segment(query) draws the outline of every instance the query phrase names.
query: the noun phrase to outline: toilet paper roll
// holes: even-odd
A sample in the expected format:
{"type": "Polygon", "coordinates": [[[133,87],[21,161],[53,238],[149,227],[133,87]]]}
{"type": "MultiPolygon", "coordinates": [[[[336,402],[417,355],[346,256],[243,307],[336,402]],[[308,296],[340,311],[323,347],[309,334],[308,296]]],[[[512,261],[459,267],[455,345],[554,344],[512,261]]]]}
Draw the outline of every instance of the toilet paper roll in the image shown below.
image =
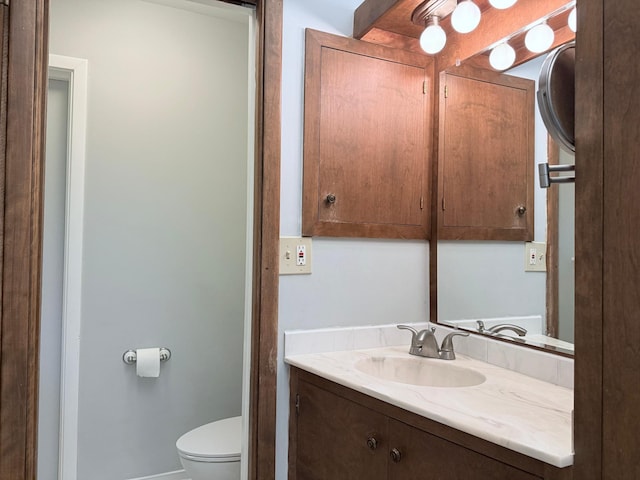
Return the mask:
{"type": "Polygon", "coordinates": [[[159,377],[160,369],[160,348],[146,348],[144,349],[137,349],[136,370],[137,375],[141,377],[159,377]]]}

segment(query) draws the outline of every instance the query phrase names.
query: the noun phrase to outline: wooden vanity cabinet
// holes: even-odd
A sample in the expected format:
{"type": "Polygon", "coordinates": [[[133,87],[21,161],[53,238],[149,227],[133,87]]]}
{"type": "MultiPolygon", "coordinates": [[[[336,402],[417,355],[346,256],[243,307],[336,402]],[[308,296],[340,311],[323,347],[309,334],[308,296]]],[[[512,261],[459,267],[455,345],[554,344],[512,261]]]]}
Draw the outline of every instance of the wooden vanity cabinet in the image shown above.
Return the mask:
{"type": "Polygon", "coordinates": [[[308,29],[306,33],[303,200],[302,233],[306,236],[324,236],[427,239],[430,235],[432,142],[433,132],[434,62],[430,57],[308,29]]]}
{"type": "Polygon", "coordinates": [[[292,366],[289,448],[289,480],[323,480],[332,479],[349,480],[406,480],[410,479],[465,480],[473,479],[492,480],[533,480],[538,479],[571,480],[571,468],[559,469],[456,430],[334,383],[292,366]]]}
{"type": "Polygon", "coordinates": [[[535,81],[468,67],[458,67],[440,74],[438,181],[438,238],[448,240],[500,240],[533,241],[534,215],[534,166],[535,81]]]}

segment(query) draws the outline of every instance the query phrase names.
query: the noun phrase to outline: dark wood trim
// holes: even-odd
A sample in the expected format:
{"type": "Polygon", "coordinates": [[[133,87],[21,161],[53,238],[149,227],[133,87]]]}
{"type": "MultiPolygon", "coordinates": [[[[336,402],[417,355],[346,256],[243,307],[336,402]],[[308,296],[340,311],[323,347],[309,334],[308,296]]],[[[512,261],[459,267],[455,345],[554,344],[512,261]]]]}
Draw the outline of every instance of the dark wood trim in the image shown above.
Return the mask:
{"type": "Polygon", "coordinates": [[[36,466],[40,292],[45,112],[47,66],[47,29],[48,3],[44,0],[29,2],[12,2],[9,11],[8,29],[6,147],[4,151],[4,194],[1,200],[4,208],[2,282],[2,317],[0,401],[0,477],[15,480],[36,478],[36,466]]]}
{"type": "MultiPolygon", "coordinates": [[[[546,203],[547,221],[547,252],[546,295],[546,325],[547,335],[557,338],[559,329],[558,280],[558,250],[559,228],[558,222],[559,196],[558,187],[553,188],[548,188],[546,193],[547,199],[546,203]]],[[[547,160],[550,165],[557,165],[559,161],[559,147],[550,136],[548,136],[547,145],[547,160]]]]}
{"type": "Polygon", "coordinates": [[[603,109],[597,112],[603,116],[603,192],[602,202],[604,206],[603,225],[603,304],[601,347],[602,351],[602,477],[607,479],[624,478],[640,478],[640,463],[638,459],[640,419],[638,408],[640,393],[638,367],[640,363],[640,325],[637,318],[640,307],[640,274],[638,267],[637,241],[640,228],[640,188],[640,170],[638,166],[640,119],[637,97],[640,68],[632,53],[640,48],[638,25],[640,18],[640,4],[635,0],[604,1],[603,24],[603,68],[604,102],[603,109]]]}
{"type": "Polygon", "coordinates": [[[252,317],[249,441],[249,478],[253,480],[270,480],[275,478],[276,392],[278,321],[278,299],[279,273],[278,269],[280,214],[281,86],[282,54],[282,0],[263,0],[258,2],[257,15],[257,90],[254,228],[253,308],[252,317]]]}
{"type": "MultiPolygon", "coordinates": [[[[579,34],[576,40],[576,98],[582,99],[576,103],[576,145],[575,278],[575,415],[575,479],[603,478],[602,463],[603,363],[603,279],[604,157],[604,35],[604,0],[581,1],[578,11],[579,34]]],[[[634,446],[628,445],[624,447],[636,450],[634,446]]]]}
{"type": "Polygon", "coordinates": [[[431,180],[431,233],[429,241],[429,314],[428,320],[431,322],[438,322],[438,246],[438,192],[439,176],[438,161],[440,145],[440,118],[441,112],[440,75],[434,74],[435,79],[433,87],[433,95],[434,99],[433,108],[434,122],[433,120],[432,156],[430,160],[431,180]]]}

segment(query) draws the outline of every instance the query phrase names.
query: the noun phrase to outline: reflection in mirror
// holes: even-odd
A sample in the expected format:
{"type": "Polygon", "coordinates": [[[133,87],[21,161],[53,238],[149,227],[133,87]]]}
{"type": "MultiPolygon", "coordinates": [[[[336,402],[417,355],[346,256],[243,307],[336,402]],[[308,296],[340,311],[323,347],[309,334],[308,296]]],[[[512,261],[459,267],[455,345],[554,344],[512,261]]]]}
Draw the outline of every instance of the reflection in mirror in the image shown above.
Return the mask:
{"type": "MultiPolygon", "coordinates": [[[[570,183],[557,187],[557,206],[558,216],[557,227],[558,231],[557,266],[557,275],[558,281],[557,286],[558,338],[571,343],[574,341],[574,305],[575,291],[574,286],[575,282],[574,267],[575,261],[574,240],[575,185],[570,183]]],[[[559,164],[575,164],[574,155],[560,148],[559,155],[559,164]]]]}
{"type": "MultiPolygon", "coordinates": [[[[534,194],[534,247],[537,261],[546,263],[548,271],[526,271],[531,251],[524,242],[508,241],[481,241],[439,240],[437,248],[437,291],[438,321],[472,331],[569,354],[573,354],[573,185],[554,186],[548,189],[541,189],[536,175],[534,194]],[[525,336],[519,328],[499,328],[504,324],[511,324],[526,330],[525,336]]],[[[535,108],[535,169],[542,162],[573,164],[572,155],[563,151],[559,154],[557,145],[550,139],[536,103],[535,108]]],[[[505,74],[536,81],[536,90],[545,55],[508,70],[505,74]]]]}

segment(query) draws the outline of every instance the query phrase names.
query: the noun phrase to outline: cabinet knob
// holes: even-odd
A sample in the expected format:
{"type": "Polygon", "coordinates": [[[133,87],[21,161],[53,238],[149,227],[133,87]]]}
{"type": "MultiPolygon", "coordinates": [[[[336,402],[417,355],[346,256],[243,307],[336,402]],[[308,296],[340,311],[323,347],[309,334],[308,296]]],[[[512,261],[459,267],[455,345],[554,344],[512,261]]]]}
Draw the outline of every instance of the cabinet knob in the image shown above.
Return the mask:
{"type": "Polygon", "coordinates": [[[516,213],[520,216],[523,216],[526,212],[526,207],[521,205],[516,209],[516,213]]]}
{"type": "Polygon", "coordinates": [[[376,450],[378,443],[375,437],[371,436],[367,439],[367,444],[368,448],[372,450],[376,450]]]}
{"type": "Polygon", "coordinates": [[[336,202],[336,198],[335,194],[328,194],[326,197],[326,202],[329,204],[333,204],[336,202]]]}
{"type": "Polygon", "coordinates": [[[390,452],[390,456],[391,460],[395,463],[399,463],[401,460],[402,456],[401,452],[397,448],[393,448],[390,452]]]}

